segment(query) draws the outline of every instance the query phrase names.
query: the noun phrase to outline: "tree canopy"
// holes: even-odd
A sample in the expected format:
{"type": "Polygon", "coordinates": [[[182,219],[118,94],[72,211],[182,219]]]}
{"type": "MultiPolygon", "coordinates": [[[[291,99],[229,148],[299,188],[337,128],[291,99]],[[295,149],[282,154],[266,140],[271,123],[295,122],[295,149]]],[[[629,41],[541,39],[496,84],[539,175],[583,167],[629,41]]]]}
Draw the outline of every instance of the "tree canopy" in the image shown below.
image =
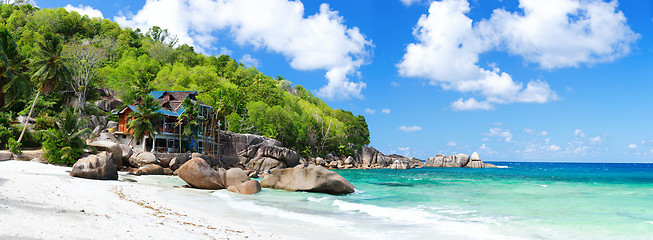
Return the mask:
{"type": "MultiPolygon", "coordinates": [[[[56,36],[61,39],[64,49],[76,49],[82,45],[86,48],[105,53],[100,61],[95,66],[94,74],[80,84],[55,84],[50,94],[36,101],[35,117],[61,112],[61,106],[71,106],[79,97],[80,90],[89,92],[83,101],[93,102],[97,100],[90,90],[104,87],[115,90],[117,95],[127,104],[132,104],[145,92],[156,90],[189,90],[198,91],[198,100],[219,110],[219,119],[222,129],[242,133],[258,134],[278,139],[286,146],[294,149],[306,156],[322,155],[332,152],[344,155],[369,143],[369,131],[364,117],[354,115],[348,111],[330,108],[326,103],[301,86],[293,84],[281,76],[273,77],[267,76],[252,67],[247,67],[226,55],[210,56],[196,52],[192,46],[178,43],[176,36],[157,26],[147,30],[122,28],[116,23],[106,19],[92,18],[62,9],[40,9],[28,4],[1,4],[0,9],[0,27],[5,27],[16,42],[16,56],[22,56],[28,60],[25,67],[14,67],[26,76],[31,76],[38,71],[42,71],[43,47],[56,36]]],[[[19,100],[10,99],[12,104],[2,107],[1,114],[14,116],[20,112],[24,113],[34,99],[34,93],[19,95],[19,100]]],[[[31,87],[37,89],[45,86],[34,81],[31,87]]],[[[76,60],[66,58],[66,64],[76,60]]],[[[93,109],[83,109],[88,115],[93,109]]]]}

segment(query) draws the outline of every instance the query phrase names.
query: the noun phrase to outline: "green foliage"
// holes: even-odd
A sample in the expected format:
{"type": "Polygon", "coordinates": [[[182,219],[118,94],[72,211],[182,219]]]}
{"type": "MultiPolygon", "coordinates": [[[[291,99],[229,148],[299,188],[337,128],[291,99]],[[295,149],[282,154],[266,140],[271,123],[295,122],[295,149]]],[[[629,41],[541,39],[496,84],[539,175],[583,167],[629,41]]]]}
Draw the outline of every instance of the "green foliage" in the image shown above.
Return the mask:
{"type": "Polygon", "coordinates": [[[195,139],[198,134],[198,130],[199,122],[198,124],[199,105],[194,102],[193,103],[189,97],[183,100],[182,106],[185,110],[179,115],[177,125],[183,126],[183,135],[191,139],[195,139]]]}
{"type": "Polygon", "coordinates": [[[36,119],[36,122],[34,126],[34,130],[38,131],[41,130],[46,130],[51,128],[55,128],[56,124],[56,118],[45,115],[36,119]]]}
{"type": "Polygon", "coordinates": [[[83,152],[85,144],[81,136],[91,133],[91,130],[87,128],[82,128],[86,122],[78,117],[77,111],[73,108],[66,108],[62,114],[56,117],[56,127],[40,132],[44,134],[45,141],[43,143],[44,158],[48,160],[48,162],[55,164],[63,164],[70,165],[75,163],[83,152]]]}
{"type": "MultiPolygon", "coordinates": [[[[304,156],[324,155],[332,152],[341,155],[347,155],[369,143],[369,131],[364,117],[354,115],[350,112],[331,108],[323,101],[301,86],[294,84],[280,76],[272,77],[265,75],[254,68],[248,68],[226,55],[208,56],[196,52],[191,45],[177,44],[177,38],[165,29],[156,26],[142,33],[140,29],[122,28],[111,20],[85,17],[62,9],[38,9],[28,4],[20,5],[5,4],[0,6],[0,17],[7,33],[15,38],[15,47],[10,47],[7,56],[14,56],[17,63],[14,68],[24,75],[33,77],[34,82],[17,86],[12,102],[13,106],[0,108],[0,114],[13,115],[18,112],[26,115],[35,96],[25,89],[51,89],[50,94],[37,98],[33,116],[55,116],[72,103],[74,90],[66,83],[69,79],[60,56],[61,45],[85,42],[105,51],[107,58],[88,87],[88,101],[99,98],[92,96],[93,88],[106,87],[114,90],[124,104],[132,104],[140,99],[145,103],[137,106],[147,108],[132,115],[136,119],[129,124],[138,138],[142,138],[146,133],[157,130],[153,127],[161,119],[155,115],[158,105],[143,97],[153,90],[191,90],[200,92],[196,99],[215,108],[222,129],[242,133],[255,133],[278,139],[286,146],[296,150],[304,156]],[[21,67],[21,59],[28,59],[31,64],[21,67]]],[[[190,140],[197,134],[201,119],[197,119],[191,108],[183,118],[185,136],[190,140]]],[[[97,115],[106,114],[95,108],[85,107],[84,114],[97,115]]],[[[28,131],[22,146],[28,146],[28,139],[39,139],[38,135],[30,136],[28,131]]],[[[45,145],[57,146],[62,144],[49,140],[45,145]]],[[[38,124],[43,129],[47,124],[41,120],[38,124]]],[[[53,149],[53,155],[63,156],[64,152],[58,153],[53,149]]],[[[2,141],[2,130],[0,125],[0,141],[2,141]]],[[[0,42],[5,39],[0,32],[0,42]]],[[[9,136],[1,144],[6,144],[9,136]]]]}
{"type": "Polygon", "coordinates": [[[141,140],[146,135],[150,133],[156,133],[158,130],[157,125],[163,118],[162,114],[157,112],[161,107],[157,104],[151,95],[147,95],[141,99],[140,103],[136,107],[136,111],[130,113],[128,117],[133,119],[127,125],[129,131],[132,131],[132,140],[141,140]]]}
{"type": "Polygon", "coordinates": [[[13,138],[9,138],[8,141],[7,145],[8,145],[10,152],[11,152],[15,154],[21,154],[23,153],[21,149],[20,148],[22,144],[19,142],[18,142],[13,138]]]}

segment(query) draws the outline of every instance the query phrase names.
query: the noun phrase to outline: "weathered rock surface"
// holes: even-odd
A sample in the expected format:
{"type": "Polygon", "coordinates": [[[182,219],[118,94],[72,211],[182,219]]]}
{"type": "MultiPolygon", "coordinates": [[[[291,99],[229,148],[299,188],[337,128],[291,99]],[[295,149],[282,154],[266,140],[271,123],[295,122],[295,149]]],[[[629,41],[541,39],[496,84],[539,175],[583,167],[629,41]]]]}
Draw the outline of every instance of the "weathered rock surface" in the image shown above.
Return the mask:
{"type": "Polygon", "coordinates": [[[179,177],[191,186],[195,188],[206,189],[224,189],[225,186],[221,177],[218,171],[212,169],[210,165],[207,162],[200,158],[193,158],[185,163],[176,171],[179,177]]]}
{"type": "Polygon", "coordinates": [[[164,168],[156,164],[147,164],[147,165],[140,167],[136,172],[137,175],[164,175],[164,168]]]}
{"type": "Polygon", "coordinates": [[[474,152],[470,158],[470,162],[466,165],[466,167],[471,168],[485,168],[485,164],[482,162],[480,157],[477,152],[474,152]]]}
{"type": "Polygon", "coordinates": [[[133,154],[133,150],[130,146],[123,144],[119,144],[120,147],[122,152],[122,165],[126,165],[129,164],[129,159],[133,154]]]}
{"type": "Polygon", "coordinates": [[[88,145],[93,147],[97,150],[100,151],[106,151],[110,153],[113,160],[116,168],[119,169],[122,167],[122,159],[123,155],[122,150],[119,143],[117,143],[107,140],[101,140],[99,141],[95,141],[88,144],[88,145]]]}
{"type": "Polygon", "coordinates": [[[235,186],[250,180],[246,173],[241,169],[239,168],[232,168],[230,169],[225,171],[224,169],[220,169],[220,171],[224,171],[224,177],[221,179],[225,180],[223,182],[225,187],[235,186]]]}
{"type": "Polygon", "coordinates": [[[272,170],[261,182],[261,186],[269,188],[282,189],[290,191],[301,191],[327,193],[334,195],[339,195],[352,193],[355,191],[355,187],[340,175],[317,165],[309,165],[307,168],[300,165],[298,167],[292,168],[272,170]]]}
{"type": "Polygon", "coordinates": [[[409,163],[407,161],[395,160],[391,166],[391,169],[410,169],[411,167],[409,163]]]}
{"type": "Polygon", "coordinates": [[[439,154],[435,157],[431,157],[426,160],[425,165],[427,167],[456,167],[479,168],[492,168],[497,167],[491,164],[483,163],[478,153],[474,152],[471,157],[465,154],[461,154],[446,156],[439,154]]]}
{"type": "Polygon", "coordinates": [[[129,159],[130,165],[139,168],[148,164],[158,164],[158,161],[156,155],[151,152],[141,152],[137,153],[134,153],[129,159]]]}
{"type": "Polygon", "coordinates": [[[96,155],[90,155],[84,158],[80,159],[74,164],[70,173],[71,176],[76,177],[91,179],[106,180],[118,180],[118,173],[114,162],[112,158],[110,153],[104,151],[99,153],[96,155]]]}
{"type": "Polygon", "coordinates": [[[261,191],[261,187],[260,183],[256,180],[252,179],[245,182],[240,183],[240,184],[230,186],[226,189],[229,191],[242,194],[253,194],[257,193],[261,191]]]}

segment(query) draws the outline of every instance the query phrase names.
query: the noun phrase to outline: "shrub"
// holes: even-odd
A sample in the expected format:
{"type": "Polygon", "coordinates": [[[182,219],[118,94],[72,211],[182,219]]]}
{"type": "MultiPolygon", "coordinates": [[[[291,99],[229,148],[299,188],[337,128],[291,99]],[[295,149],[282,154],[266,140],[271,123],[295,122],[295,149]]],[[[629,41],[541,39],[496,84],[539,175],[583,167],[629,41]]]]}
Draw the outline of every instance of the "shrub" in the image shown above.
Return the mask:
{"type": "Polygon", "coordinates": [[[85,121],[81,120],[77,117],[76,111],[72,108],[70,108],[65,110],[60,116],[57,116],[56,127],[45,131],[41,131],[44,135],[45,140],[43,144],[43,155],[50,163],[57,164],[65,164],[70,165],[76,162],[79,157],[83,152],[85,144],[80,136],[91,132],[88,128],[80,129],[85,125],[85,121]]]}
{"type": "Polygon", "coordinates": [[[53,117],[48,116],[44,116],[36,119],[36,122],[34,126],[34,130],[45,130],[49,129],[54,128],[56,123],[55,122],[56,119],[53,117]]]}
{"type": "Polygon", "coordinates": [[[15,154],[22,154],[20,147],[22,144],[18,142],[13,138],[9,138],[8,141],[7,145],[9,146],[10,152],[14,153],[15,154]]]}

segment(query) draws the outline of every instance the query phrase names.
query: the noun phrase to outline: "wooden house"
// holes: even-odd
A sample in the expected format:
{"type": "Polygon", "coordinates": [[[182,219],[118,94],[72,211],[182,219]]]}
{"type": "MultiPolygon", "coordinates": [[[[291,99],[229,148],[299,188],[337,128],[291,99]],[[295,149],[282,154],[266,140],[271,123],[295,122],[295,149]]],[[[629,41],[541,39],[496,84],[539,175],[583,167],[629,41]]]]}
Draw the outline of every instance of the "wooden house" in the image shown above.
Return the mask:
{"type": "Polygon", "coordinates": [[[137,139],[131,140],[131,131],[128,130],[128,123],[132,120],[129,116],[130,113],[137,111],[138,102],[131,105],[127,105],[115,113],[119,117],[118,126],[114,133],[119,141],[124,144],[128,144],[137,149],[144,151],[171,152],[192,151],[206,153],[214,152],[212,146],[216,146],[214,134],[218,124],[214,120],[214,112],[212,107],[197,101],[196,96],[199,94],[195,91],[152,91],[150,94],[161,107],[158,111],[164,116],[163,120],[157,124],[158,131],[153,134],[149,134],[142,139],[137,139]],[[198,116],[198,128],[195,139],[188,139],[187,137],[180,135],[184,126],[183,122],[179,123],[178,118],[185,110],[181,103],[188,97],[194,102],[200,106],[198,116]]]}

